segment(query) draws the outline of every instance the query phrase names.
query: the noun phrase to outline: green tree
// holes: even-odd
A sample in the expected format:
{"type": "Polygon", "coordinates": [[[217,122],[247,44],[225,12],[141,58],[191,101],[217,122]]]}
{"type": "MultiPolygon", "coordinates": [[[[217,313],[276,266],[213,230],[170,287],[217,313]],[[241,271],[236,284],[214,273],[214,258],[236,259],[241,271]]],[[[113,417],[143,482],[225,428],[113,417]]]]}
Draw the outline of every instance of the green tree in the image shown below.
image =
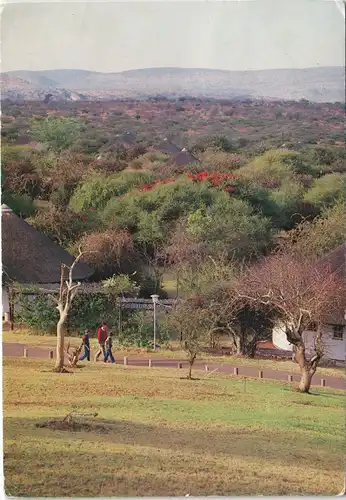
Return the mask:
{"type": "Polygon", "coordinates": [[[300,203],[304,195],[304,189],[300,184],[291,181],[284,184],[278,189],[270,191],[269,199],[274,202],[276,209],[273,215],[273,221],[276,226],[282,229],[290,229],[294,224],[293,215],[299,212],[300,203]]]}
{"type": "Polygon", "coordinates": [[[35,206],[32,200],[28,196],[24,195],[19,195],[13,194],[8,191],[2,191],[2,202],[11,208],[14,213],[19,216],[24,218],[32,216],[35,214],[35,206]]]}
{"type": "Polygon", "coordinates": [[[45,145],[49,149],[59,152],[72,146],[79,137],[83,129],[83,125],[78,119],[62,117],[57,118],[52,116],[42,119],[32,119],[30,122],[30,131],[33,139],[45,145]]]}
{"type": "Polygon", "coordinates": [[[233,255],[237,257],[248,256],[252,253],[261,252],[270,241],[272,233],[271,224],[269,220],[254,212],[251,206],[244,201],[229,197],[224,193],[220,193],[214,204],[208,207],[199,209],[188,217],[188,231],[198,239],[206,244],[212,254],[226,254],[230,257],[233,255]]]}
{"type": "Polygon", "coordinates": [[[121,197],[130,191],[135,187],[143,184],[152,182],[155,176],[151,173],[141,172],[132,172],[128,171],[110,175],[98,174],[94,174],[81,183],[75,191],[70,201],[70,206],[73,211],[83,211],[91,208],[102,209],[106,206],[107,202],[117,197],[121,197]]]}
{"type": "Polygon", "coordinates": [[[320,210],[334,205],[339,200],[344,200],[346,192],[346,175],[339,173],[332,173],[315,180],[313,186],[305,194],[304,200],[313,204],[320,210]]]}
{"type": "Polygon", "coordinates": [[[135,272],[132,276],[123,274],[115,275],[103,281],[103,285],[105,290],[115,299],[120,296],[137,296],[140,288],[134,280],[133,278],[135,274],[135,272]]]}
{"type": "Polygon", "coordinates": [[[269,150],[263,154],[254,158],[250,163],[242,167],[237,171],[237,175],[242,178],[254,182],[256,185],[271,189],[277,189],[284,184],[288,182],[296,181],[295,165],[292,158],[296,158],[296,154],[292,152],[284,150],[269,150]]]}
{"type": "Polygon", "coordinates": [[[293,249],[300,254],[312,259],[321,257],[345,242],[346,228],[346,206],[343,199],[336,205],[323,211],[321,215],[312,221],[306,220],[302,221],[298,226],[289,232],[281,242],[281,246],[293,249]]]}
{"type": "Polygon", "coordinates": [[[227,137],[223,135],[217,135],[215,136],[207,136],[200,140],[193,146],[192,151],[194,153],[200,153],[210,149],[215,151],[232,152],[236,149],[235,148],[231,141],[227,137]]]}

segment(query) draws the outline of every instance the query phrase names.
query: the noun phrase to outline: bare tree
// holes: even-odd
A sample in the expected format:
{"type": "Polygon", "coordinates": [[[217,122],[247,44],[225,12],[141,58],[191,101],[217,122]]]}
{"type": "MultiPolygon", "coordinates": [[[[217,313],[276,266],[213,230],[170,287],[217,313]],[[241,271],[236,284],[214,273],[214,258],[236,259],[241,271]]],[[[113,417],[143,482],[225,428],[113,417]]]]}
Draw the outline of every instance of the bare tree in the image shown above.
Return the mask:
{"type": "Polygon", "coordinates": [[[79,253],[70,267],[63,264],[61,266],[61,272],[59,296],[58,298],[52,295],[49,296],[56,302],[58,311],[60,316],[57,325],[57,354],[56,358],[55,371],[59,373],[64,371],[64,346],[65,326],[72,303],[73,300],[81,285],[80,281],[74,285],[73,280],[73,272],[76,265],[84,255],[84,254],[79,247],[79,253]]]}
{"type": "Polygon", "coordinates": [[[168,321],[173,327],[176,327],[182,336],[182,347],[187,354],[189,364],[188,379],[192,379],[192,367],[198,355],[207,342],[208,335],[211,325],[209,311],[205,309],[197,302],[191,299],[182,303],[181,303],[170,313],[168,321]]]}
{"type": "Polygon", "coordinates": [[[294,347],[296,360],[300,367],[301,371],[300,391],[307,393],[310,389],[312,378],[324,354],[322,334],[322,327],[332,317],[340,311],[345,290],[345,286],[340,276],[331,270],[328,264],[317,261],[312,261],[293,253],[286,252],[273,255],[265,259],[259,264],[250,269],[244,277],[240,290],[242,297],[247,299],[250,304],[256,304],[260,307],[265,306],[275,312],[285,331],[287,339],[294,347]],[[303,334],[307,330],[311,322],[315,322],[318,326],[314,340],[313,355],[308,355],[303,334]]]}

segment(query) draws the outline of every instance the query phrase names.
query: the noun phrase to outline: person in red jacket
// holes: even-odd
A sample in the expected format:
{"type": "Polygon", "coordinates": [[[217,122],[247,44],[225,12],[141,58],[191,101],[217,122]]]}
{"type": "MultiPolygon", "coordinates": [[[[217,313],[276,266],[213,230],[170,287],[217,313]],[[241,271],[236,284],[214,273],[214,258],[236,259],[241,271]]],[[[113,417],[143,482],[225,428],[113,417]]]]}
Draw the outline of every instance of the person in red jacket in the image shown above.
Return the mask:
{"type": "Polygon", "coordinates": [[[98,328],[97,332],[97,336],[99,347],[99,348],[95,355],[95,362],[97,362],[99,357],[102,354],[104,358],[106,354],[105,346],[105,342],[108,336],[109,331],[108,326],[105,322],[102,322],[100,327],[98,328]]]}

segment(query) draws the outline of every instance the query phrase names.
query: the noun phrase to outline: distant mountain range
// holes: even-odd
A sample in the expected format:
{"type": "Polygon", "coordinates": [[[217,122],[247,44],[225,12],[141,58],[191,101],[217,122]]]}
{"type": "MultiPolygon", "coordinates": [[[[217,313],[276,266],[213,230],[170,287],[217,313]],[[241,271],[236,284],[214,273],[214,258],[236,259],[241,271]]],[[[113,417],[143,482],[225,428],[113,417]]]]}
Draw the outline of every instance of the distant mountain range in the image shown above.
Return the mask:
{"type": "Polygon", "coordinates": [[[2,99],[26,100],[41,99],[48,93],[52,93],[52,99],[74,100],[85,99],[142,98],[159,95],[170,97],[187,96],[217,98],[244,98],[276,100],[278,99],[295,100],[305,99],[316,102],[326,102],[345,101],[344,67],[319,67],[321,68],[264,70],[258,71],[232,71],[205,69],[159,68],[140,69],[115,73],[102,73],[83,70],[63,69],[39,71],[14,71],[3,73],[1,79],[2,99]]]}

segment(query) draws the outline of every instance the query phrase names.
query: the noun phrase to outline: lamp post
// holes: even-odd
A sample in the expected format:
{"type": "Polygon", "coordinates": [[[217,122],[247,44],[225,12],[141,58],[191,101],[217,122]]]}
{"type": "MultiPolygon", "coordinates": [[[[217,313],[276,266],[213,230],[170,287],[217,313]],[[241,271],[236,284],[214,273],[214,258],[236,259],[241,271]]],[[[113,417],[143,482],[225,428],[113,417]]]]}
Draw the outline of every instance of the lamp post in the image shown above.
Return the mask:
{"type": "Polygon", "coordinates": [[[151,296],[153,303],[154,321],[154,351],[156,351],[156,305],[158,301],[159,297],[159,295],[153,294],[155,295],[151,295],[151,296]]]}

